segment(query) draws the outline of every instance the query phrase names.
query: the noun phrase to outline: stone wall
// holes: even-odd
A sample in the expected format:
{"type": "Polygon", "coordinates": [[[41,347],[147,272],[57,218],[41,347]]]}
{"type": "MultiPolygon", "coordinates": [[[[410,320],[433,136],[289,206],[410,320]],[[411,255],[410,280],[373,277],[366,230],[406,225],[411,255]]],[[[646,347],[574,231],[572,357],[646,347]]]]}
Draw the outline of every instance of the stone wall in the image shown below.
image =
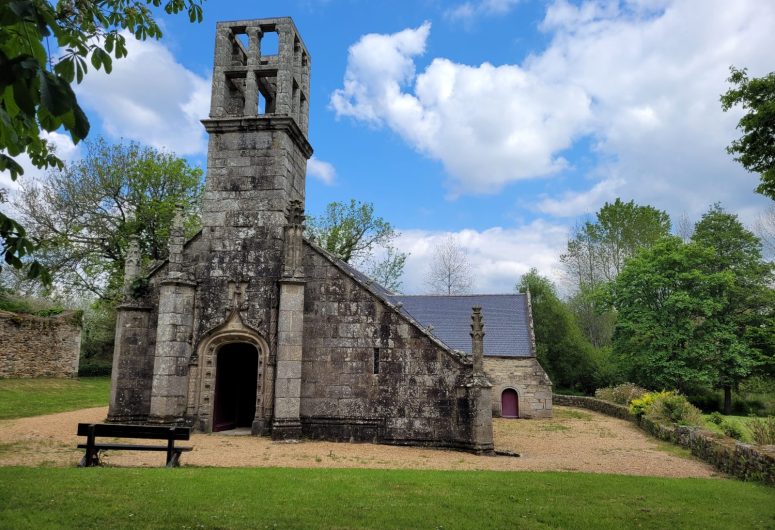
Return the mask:
{"type": "Polygon", "coordinates": [[[44,317],[0,311],[0,377],[76,377],[78,372],[81,335],[81,323],[80,314],[75,312],[66,312],[56,316],[44,317]]]}
{"type": "Polygon", "coordinates": [[[588,409],[636,423],[644,430],[657,438],[680,445],[690,450],[693,455],[712,465],[720,471],[744,480],[757,480],[775,486],[775,446],[755,446],[717,435],[696,427],[660,424],[644,417],[639,418],[630,414],[627,407],[590,397],[554,395],[554,403],[558,405],[579,407],[588,409]]]}
{"type": "Polygon", "coordinates": [[[518,391],[519,418],[549,418],[552,414],[552,384],[535,357],[484,357],[484,369],[492,385],[492,414],[496,417],[501,417],[501,393],[508,388],[518,391]]]}
{"type": "MultiPolygon", "coordinates": [[[[400,444],[440,445],[472,449],[472,430],[477,424],[478,408],[466,383],[472,372],[470,361],[449,351],[386,303],[339,269],[321,252],[305,244],[304,267],[306,277],[304,319],[304,356],[302,365],[301,418],[305,436],[331,439],[375,441],[400,444]]],[[[486,398],[488,404],[491,399],[487,387],[486,398]]]]}

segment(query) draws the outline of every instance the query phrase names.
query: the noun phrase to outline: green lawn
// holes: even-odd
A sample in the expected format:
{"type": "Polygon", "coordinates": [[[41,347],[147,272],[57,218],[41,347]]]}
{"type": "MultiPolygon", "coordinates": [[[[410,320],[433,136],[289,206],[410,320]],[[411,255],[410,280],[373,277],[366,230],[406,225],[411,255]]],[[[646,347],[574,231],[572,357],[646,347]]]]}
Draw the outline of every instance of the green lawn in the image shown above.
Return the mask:
{"type": "Polygon", "coordinates": [[[44,378],[24,379],[0,379],[0,420],[40,415],[92,407],[108,405],[110,386],[110,377],[94,377],[77,379],[48,379],[44,378]]]}
{"type": "Polygon", "coordinates": [[[775,527],[775,489],[752,483],[718,479],[672,479],[569,473],[471,472],[349,469],[263,469],[187,468],[171,469],[105,468],[0,468],[0,528],[377,528],[478,528],[670,528],[735,529],[775,527]]]}

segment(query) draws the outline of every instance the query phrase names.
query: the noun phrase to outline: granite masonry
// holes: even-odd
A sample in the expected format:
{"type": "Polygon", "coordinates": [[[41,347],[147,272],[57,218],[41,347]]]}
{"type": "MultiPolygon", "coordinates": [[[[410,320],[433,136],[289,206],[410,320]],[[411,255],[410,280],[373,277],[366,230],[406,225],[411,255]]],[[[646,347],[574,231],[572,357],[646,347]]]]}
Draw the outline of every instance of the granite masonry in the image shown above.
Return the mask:
{"type": "Polygon", "coordinates": [[[313,151],[307,139],[311,58],[291,18],[280,18],[218,23],[210,117],[202,121],[209,135],[207,178],[203,200],[202,231],[186,242],[180,211],[171,230],[169,259],[143,274],[136,243],[131,243],[125,271],[124,300],[118,310],[109,421],[191,425],[204,433],[249,426],[253,433],[280,439],[312,438],[453,447],[481,453],[492,453],[492,386],[485,373],[483,337],[488,314],[469,305],[466,325],[471,355],[452,348],[399,307],[391,293],[303,237],[306,164],[313,151]],[[277,55],[262,55],[262,38],[276,32],[279,45],[277,55]]]}
{"type": "Polygon", "coordinates": [[[59,315],[46,317],[0,311],[0,378],[15,377],[76,377],[78,372],[81,335],[81,318],[78,312],[65,312],[59,315]]]}

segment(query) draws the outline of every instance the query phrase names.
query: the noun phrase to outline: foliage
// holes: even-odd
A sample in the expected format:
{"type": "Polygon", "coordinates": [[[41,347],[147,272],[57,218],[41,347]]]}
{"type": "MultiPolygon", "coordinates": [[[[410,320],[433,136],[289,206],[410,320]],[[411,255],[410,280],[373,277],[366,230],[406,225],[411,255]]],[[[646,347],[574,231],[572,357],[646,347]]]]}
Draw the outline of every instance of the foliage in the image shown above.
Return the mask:
{"type": "Polygon", "coordinates": [[[709,415],[708,420],[712,423],[716,425],[720,425],[724,422],[724,418],[722,414],[720,412],[716,411],[709,415]]]}
{"type": "Polygon", "coordinates": [[[766,418],[758,418],[754,419],[747,424],[751,435],[753,442],[760,445],[775,445],[775,417],[770,416],[766,418]]]}
{"type": "Polygon", "coordinates": [[[401,283],[401,278],[407,254],[399,252],[392,244],[398,234],[389,222],[380,217],[375,216],[373,203],[364,203],[351,198],[350,203],[332,202],[327,205],[325,213],[320,216],[311,216],[307,218],[306,236],[346,263],[352,263],[367,270],[380,284],[391,290],[399,290],[401,283]],[[374,254],[380,248],[384,250],[385,256],[382,261],[375,261],[374,254]]]}
{"type": "Polygon", "coordinates": [[[714,258],[714,250],[693,243],[685,244],[678,238],[669,237],[631,259],[611,287],[610,301],[619,314],[614,334],[614,353],[629,370],[630,380],[647,387],[677,388],[683,390],[692,385],[700,386],[713,384],[716,380],[714,368],[708,361],[709,354],[720,341],[728,341],[730,331],[718,318],[725,306],[725,294],[735,281],[730,271],[716,272],[709,269],[708,265],[714,258]]]}
{"type": "Polygon", "coordinates": [[[46,180],[36,185],[25,186],[16,201],[16,206],[29,229],[42,244],[38,258],[57,274],[58,285],[68,290],[92,293],[103,299],[116,299],[123,279],[124,262],[130,236],[138,236],[142,255],[152,260],[166,258],[168,239],[176,205],[181,204],[185,206],[188,233],[192,235],[198,228],[202,169],[190,166],[183,158],[132,142],[109,144],[103,139],[86,143],[85,156],[79,161],[51,172],[46,180]]]}
{"type": "Polygon", "coordinates": [[[636,416],[645,416],[653,421],[683,425],[698,426],[703,424],[702,412],[695,407],[683,396],[674,391],[648,392],[641,397],[633,400],[630,405],[630,413],[636,416]]]}
{"type": "Polygon", "coordinates": [[[79,364],[78,376],[82,378],[85,377],[97,377],[110,376],[112,372],[112,362],[113,361],[101,358],[90,358],[84,359],[82,358],[79,364]]]}
{"type": "Polygon", "coordinates": [[[732,142],[727,148],[728,153],[735,155],[735,159],[747,170],[761,174],[761,182],[756,191],[775,200],[775,72],[771,72],[765,76],[758,78],[748,78],[747,68],[737,69],[733,65],[730,69],[730,76],[727,80],[733,87],[721,96],[722,109],[726,111],[739,104],[746,112],[736,127],[742,131],[742,137],[732,142]]]}
{"type": "Polygon", "coordinates": [[[568,309],[558,297],[554,286],[549,279],[540,275],[536,269],[532,269],[521,278],[518,288],[520,292],[530,292],[531,298],[538,360],[547,372],[555,387],[591,391],[595,385],[594,375],[596,364],[595,360],[596,354],[594,349],[585,338],[579,329],[573,316],[568,309]]]}
{"type": "Polygon", "coordinates": [[[601,292],[608,283],[616,280],[626,261],[643,248],[648,248],[670,232],[670,221],[667,213],[649,206],[639,206],[632,201],[625,203],[618,198],[612,203],[607,202],[597,213],[594,222],[587,222],[578,228],[567,244],[567,251],[560,258],[576,291],[570,302],[575,315],[583,332],[595,347],[610,346],[615,314],[606,310],[600,302],[601,292]]]}
{"type": "Polygon", "coordinates": [[[716,297],[724,304],[713,318],[716,324],[715,344],[708,344],[706,361],[714,373],[714,385],[725,390],[725,413],[731,413],[731,391],[742,381],[748,377],[760,366],[772,361],[775,356],[775,297],[770,284],[772,277],[772,265],[762,260],[761,244],[755,235],[743,227],[735,215],[725,212],[717,203],[697,222],[691,241],[713,250],[713,256],[705,268],[714,273],[730,273],[733,281],[716,297]]]}
{"type": "Polygon", "coordinates": [[[632,383],[623,383],[614,387],[598,388],[595,392],[595,397],[607,401],[623,405],[629,405],[634,399],[638,399],[644,396],[649,391],[632,383]]]}
{"type": "Polygon", "coordinates": [[[724,421],[720,425],[725,435],[737,440],[743,440],[745,436],[745,432],[737,423],[733,423],[724,421]]]}
{"type": "Polygon", "coordinates": [[[51,301],[39,298],[19,296],[7,290],[0,288],[0,310],[24,314],[28,314],[46,317],[61,314],[65,310],[61,305],[57,304],[52,305],[51,301]]]}
{"type": "Polygon", "coordinates": [[[110,378],[65,379],[32,378],[28,379],[0,379],[0,420],[34,416],[107,405],[110,391],[110,378]]]}
{"type": "Polygon", "coordinates": [[[450,235],[438,243],[434,248],[426,279],[427,284],[433,294],[456,295],[469,293],[473,282],[470,265],[466,251],[462,248],[454,237],[450,235]]]}
{"type": "Polygon", "coordinates": [[[368,272],[369,276],[387,289],[394,292],[399,292],[401,288],[401,278],[408,254],[399,252],[394,246],[387,246],[385,253],[385,258],[381,261],[376,262],[372,264],[368,272]]]}
{"type": "Polygon", "coordinates": [[[79,367],[79,375],[85,376],[100,375],[109,375],[112,364],[112,359],[114,347],[116,316],[115,306],[109,302],[97,300],[87,305],[84,310],[84,321],[81,338],[81,355],[79,367]],[[107,372],[105,372],[105,364],[107,364],[107,372]]]}
{"type": "MultiPolygon", "coordinates": [[[[81,83],[88,69],[87,59],[96,70],[112,71],[112,56],[119,59],[127,55],[126,41],[122,31],[126,31],[138,39],[160,38],[163,34],[151,11],[162,5],[162,0],[129,0],[77,1],[9,0],[0,3],[0,107],[0,171],[8,170],[13,181],[24,172],[17,159],[25,153],[36,168],[62,168],[63,164],[45,140],[42,131],[52,132],[64,128],[76,144],[89,133],[89,121],[77,101],[71,86],[73,82],[81,83]],[[57,58],[51,55],[50,49],[61,50],[62,56],[57,58]]],[[[0,251],[7,263],[17,268],[23,267],[23,258],[36,250],[36,242],[27,233],[21,224],[0,212],[0,251]]],[[[164,10],[170,15],[186,11],[191,21],[202,21],[201,0],[169,0],[163,3],[164,10]]],[[[49,278],[38,262],[32,261],[28,269],[29,275],[49,278]]]]}
{"type": "Polygon", "coordinates": [[[419,528],[598,528],[696,528],[711,529],[768,527],[775,515],[771,488],[758,484],[717,478],[708,480],[575,473],[399,470],[365,469],[200,468],[186,467],[175,469],[107,468],[90,469],[0,468],[0,519],[8,528],[51,528],[69,526],[75,521],[84,528],[358,528],[370,529],[419,528]]]}

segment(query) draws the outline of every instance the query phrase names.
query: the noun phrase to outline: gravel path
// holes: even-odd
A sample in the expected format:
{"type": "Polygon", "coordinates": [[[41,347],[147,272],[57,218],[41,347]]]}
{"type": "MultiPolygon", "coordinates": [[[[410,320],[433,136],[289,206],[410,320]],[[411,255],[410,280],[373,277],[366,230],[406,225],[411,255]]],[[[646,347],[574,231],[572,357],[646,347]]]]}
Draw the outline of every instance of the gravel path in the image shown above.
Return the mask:
{"type": "MultiPolygon", "coordinates": [[[[322,442],[280,443],[261,437],[214,434],[193,434],[190,443],[195,449],[182,455],[183,466],[253,467],[342,467],[474,470],[576,471],[676,477],[709,477],[718,475],[711,467],[693,458],[683,456],[669,445],[649,437],[630,423],[589,411],[555,406],[555,418],[547,420],[494,420],[495,448],[521,453],[519,458],[478,456],[456,451],[368,444],[322,442]]],[[[108,408],[101,407],[37,417],[0,421],[0,465],[47,466],[72,466],[78,462],[83,452],[74,449],[79,440],[74,434],[77,422],[102,422],[106,416],[108,408]]],[[[163,464],[164,454],[159,452],[114,452],[104,455],[103,462],[110,465],[159,467],[163,464]]]]}

